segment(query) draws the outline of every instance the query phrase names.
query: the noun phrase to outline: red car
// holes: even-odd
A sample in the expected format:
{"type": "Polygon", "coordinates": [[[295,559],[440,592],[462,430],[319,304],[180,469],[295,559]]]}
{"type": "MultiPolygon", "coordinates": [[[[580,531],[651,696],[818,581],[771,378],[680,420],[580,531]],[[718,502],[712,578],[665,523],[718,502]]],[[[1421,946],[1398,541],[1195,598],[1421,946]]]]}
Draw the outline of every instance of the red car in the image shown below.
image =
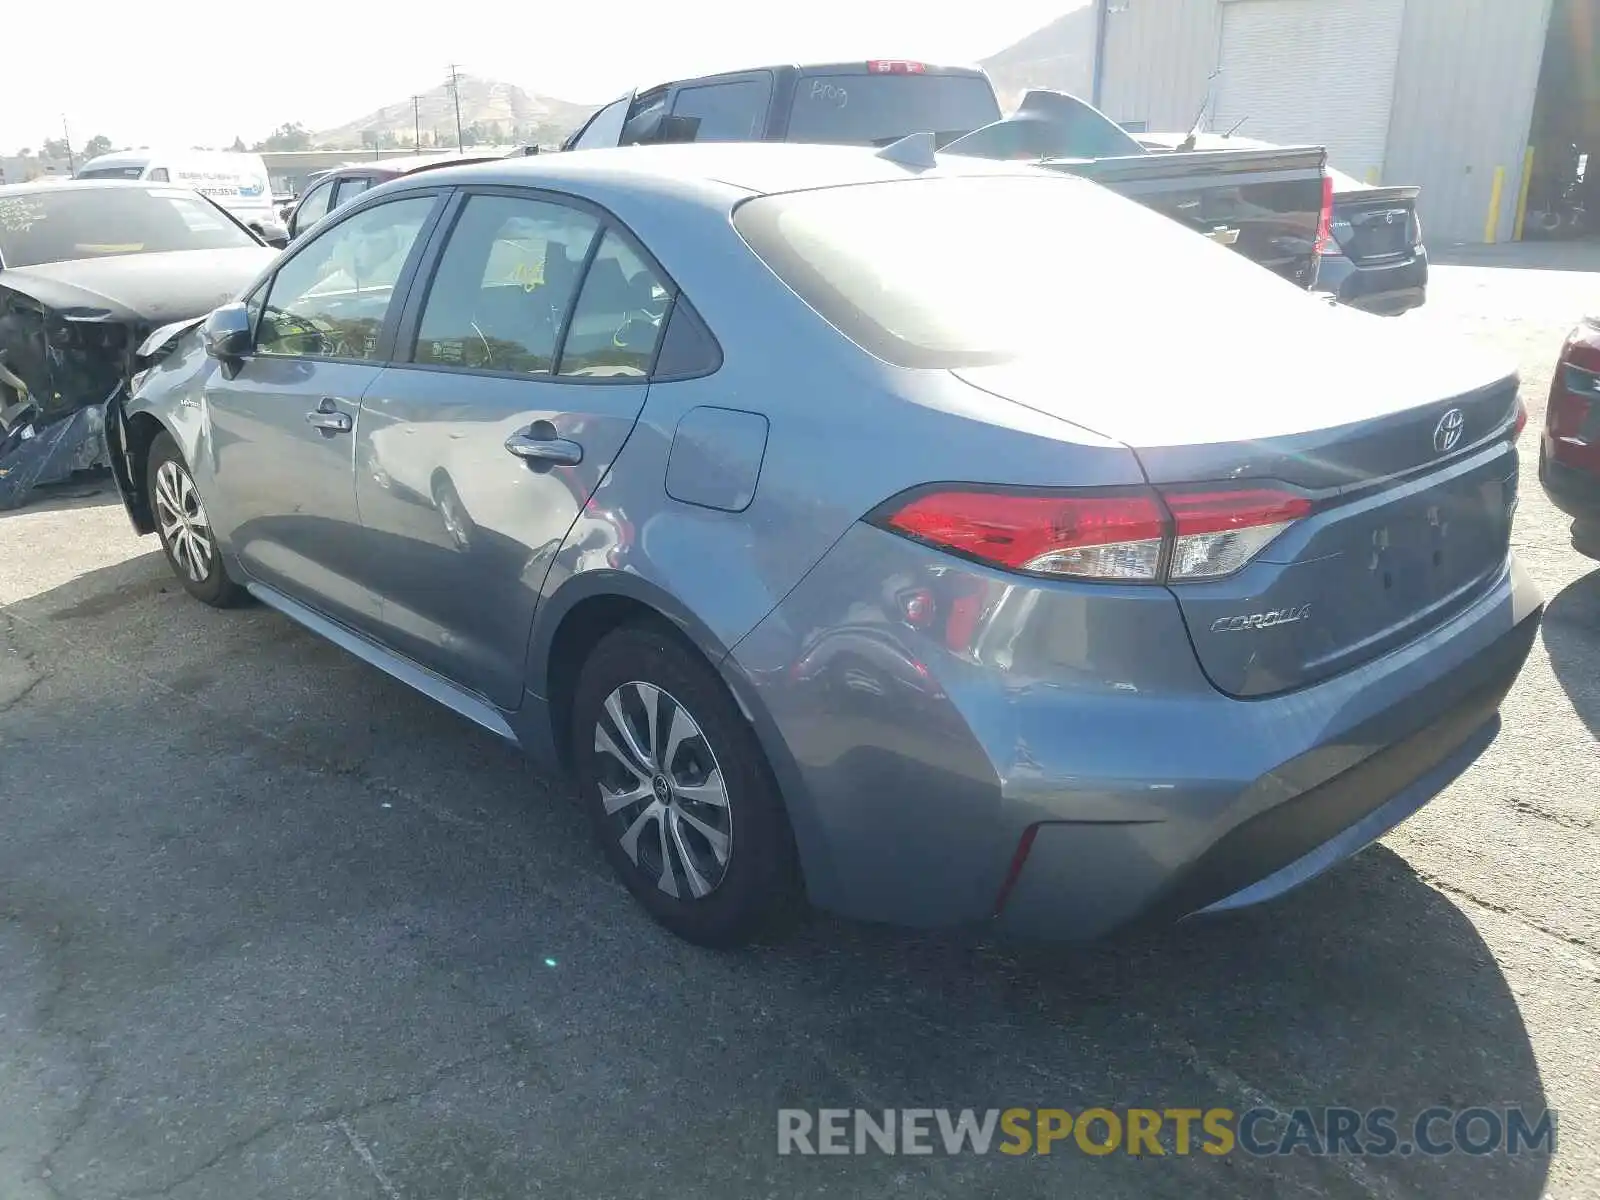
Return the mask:
{"type": "Polygon", "coordinates": [[[1540,449],[1539,477],[1548,496],[1557,507],[1574,518],[1572,529],[1573,546],[1582,554],[1600,561],[1600,315],[1591,315],[1583,320],[1564,343],[1552,387],[1540,449]]]}

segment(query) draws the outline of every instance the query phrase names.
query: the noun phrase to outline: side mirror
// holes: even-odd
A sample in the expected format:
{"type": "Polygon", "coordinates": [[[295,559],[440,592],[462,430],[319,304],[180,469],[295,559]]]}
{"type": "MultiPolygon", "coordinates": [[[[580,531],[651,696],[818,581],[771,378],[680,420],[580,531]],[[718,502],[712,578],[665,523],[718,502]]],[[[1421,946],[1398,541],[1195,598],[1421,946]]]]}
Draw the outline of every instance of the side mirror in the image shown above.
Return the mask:
{"type": "Polygon", "coordinates": [[[262,239],[269,246],[280,250],[286,248],[290,239],[290,234],[285,226],[276,222],[264,222],[258,232],[262,239]]]}
{"type": "Polygon", "coordinates": [[[251,323],[248,309],[241,303],[231,303],[215,309],[206,319],[201,329],[207,355],[225,362],[237,362],[251,352],[251,323]]]}

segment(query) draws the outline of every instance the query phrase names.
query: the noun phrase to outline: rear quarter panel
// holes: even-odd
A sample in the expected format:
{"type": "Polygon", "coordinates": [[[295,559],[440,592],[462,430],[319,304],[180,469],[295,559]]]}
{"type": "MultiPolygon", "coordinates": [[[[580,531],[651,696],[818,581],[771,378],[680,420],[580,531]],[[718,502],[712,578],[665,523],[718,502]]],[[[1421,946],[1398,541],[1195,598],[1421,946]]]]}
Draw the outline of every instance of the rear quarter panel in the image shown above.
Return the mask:
{"type": "Polygon", "coordinates": [[[529,687],[544,696],[550,644],[573,597],[604,587],[584,574],[607,571],[672,599],[685,615],[680,622],[713,661],[719,660],[793,588],[847,530],[884,500],[914,485],[943,480],[1044,485],[1136,483],[1141,479],[1134,455],[1119,443],[972,388],[945,371],[908,371],[890,367],[851,344],[777,279],[724,220],[708,220],[701,206],[654,195],[647,206],[597,192],[592,196],[631,227],[699,310],[723,349],[722,369],[704,378],[652,384],[639,423],[551,566],[530,644],[529,687]],[[743,511],[730,512],[675,500],[665,491],[666,472],[680,421],[699,405],[760,414],[769,424],[755,495],[743,511]]]}

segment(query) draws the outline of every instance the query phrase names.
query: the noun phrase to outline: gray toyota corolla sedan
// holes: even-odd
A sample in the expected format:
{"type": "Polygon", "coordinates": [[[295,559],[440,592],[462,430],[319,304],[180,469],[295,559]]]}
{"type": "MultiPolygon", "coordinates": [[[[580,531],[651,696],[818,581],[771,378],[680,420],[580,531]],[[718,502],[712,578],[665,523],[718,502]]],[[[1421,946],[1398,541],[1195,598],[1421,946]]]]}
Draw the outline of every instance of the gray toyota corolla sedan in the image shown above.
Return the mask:
{"type": "Polygon", "coordinates": [[[640,904],[684,938],[727,945],[764,933],[807,901],[858,917],[1082,940],[1140,920],[1234,907],[1274,896],[1367,844],[1439,793],[1496,735],[1498,707],[1532,646],[1542,601],[1509,550],[1523,417],[1514,374],[1463,345],[1319,301],[1215,244],[1089,182],[1014,164],[931,158],[931,150],[717,144],[588,151],[432,171],[377,188],[327,220],[199,328],[153,336],[133,399],[110,414],[119,478],[136,528],[157,534],[183,587],[213,606],[251,595],[577,779],[610,861],[640,904]]]}

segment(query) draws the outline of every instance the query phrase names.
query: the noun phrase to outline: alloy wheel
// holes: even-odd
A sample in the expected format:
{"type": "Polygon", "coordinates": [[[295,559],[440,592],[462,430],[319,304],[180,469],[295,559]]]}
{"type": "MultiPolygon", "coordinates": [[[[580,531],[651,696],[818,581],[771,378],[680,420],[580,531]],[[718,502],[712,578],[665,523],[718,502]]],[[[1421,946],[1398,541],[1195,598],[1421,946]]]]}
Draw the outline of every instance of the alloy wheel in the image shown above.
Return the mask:
{"type": "Polygon", "coordinates": [[[160,535],[180,569],[195,583],[203,583],[212,573],[216,552],[206,512],[192,478],[177,461],[169,459],[159,466],[155,480],[154,499],[160,535]]]}
{"type": "Polygon", "coordinates": [[[633,681],[618,686],[607,698],[594,730],[601,802],[623,850],[637,868],[654,880],[660,891],[677,899],[698,899],[712,893],[726,876],[732,844],[732,815],[726,785],[714,752],[692,713],[667,692],[647,682],[633,681]]]}

